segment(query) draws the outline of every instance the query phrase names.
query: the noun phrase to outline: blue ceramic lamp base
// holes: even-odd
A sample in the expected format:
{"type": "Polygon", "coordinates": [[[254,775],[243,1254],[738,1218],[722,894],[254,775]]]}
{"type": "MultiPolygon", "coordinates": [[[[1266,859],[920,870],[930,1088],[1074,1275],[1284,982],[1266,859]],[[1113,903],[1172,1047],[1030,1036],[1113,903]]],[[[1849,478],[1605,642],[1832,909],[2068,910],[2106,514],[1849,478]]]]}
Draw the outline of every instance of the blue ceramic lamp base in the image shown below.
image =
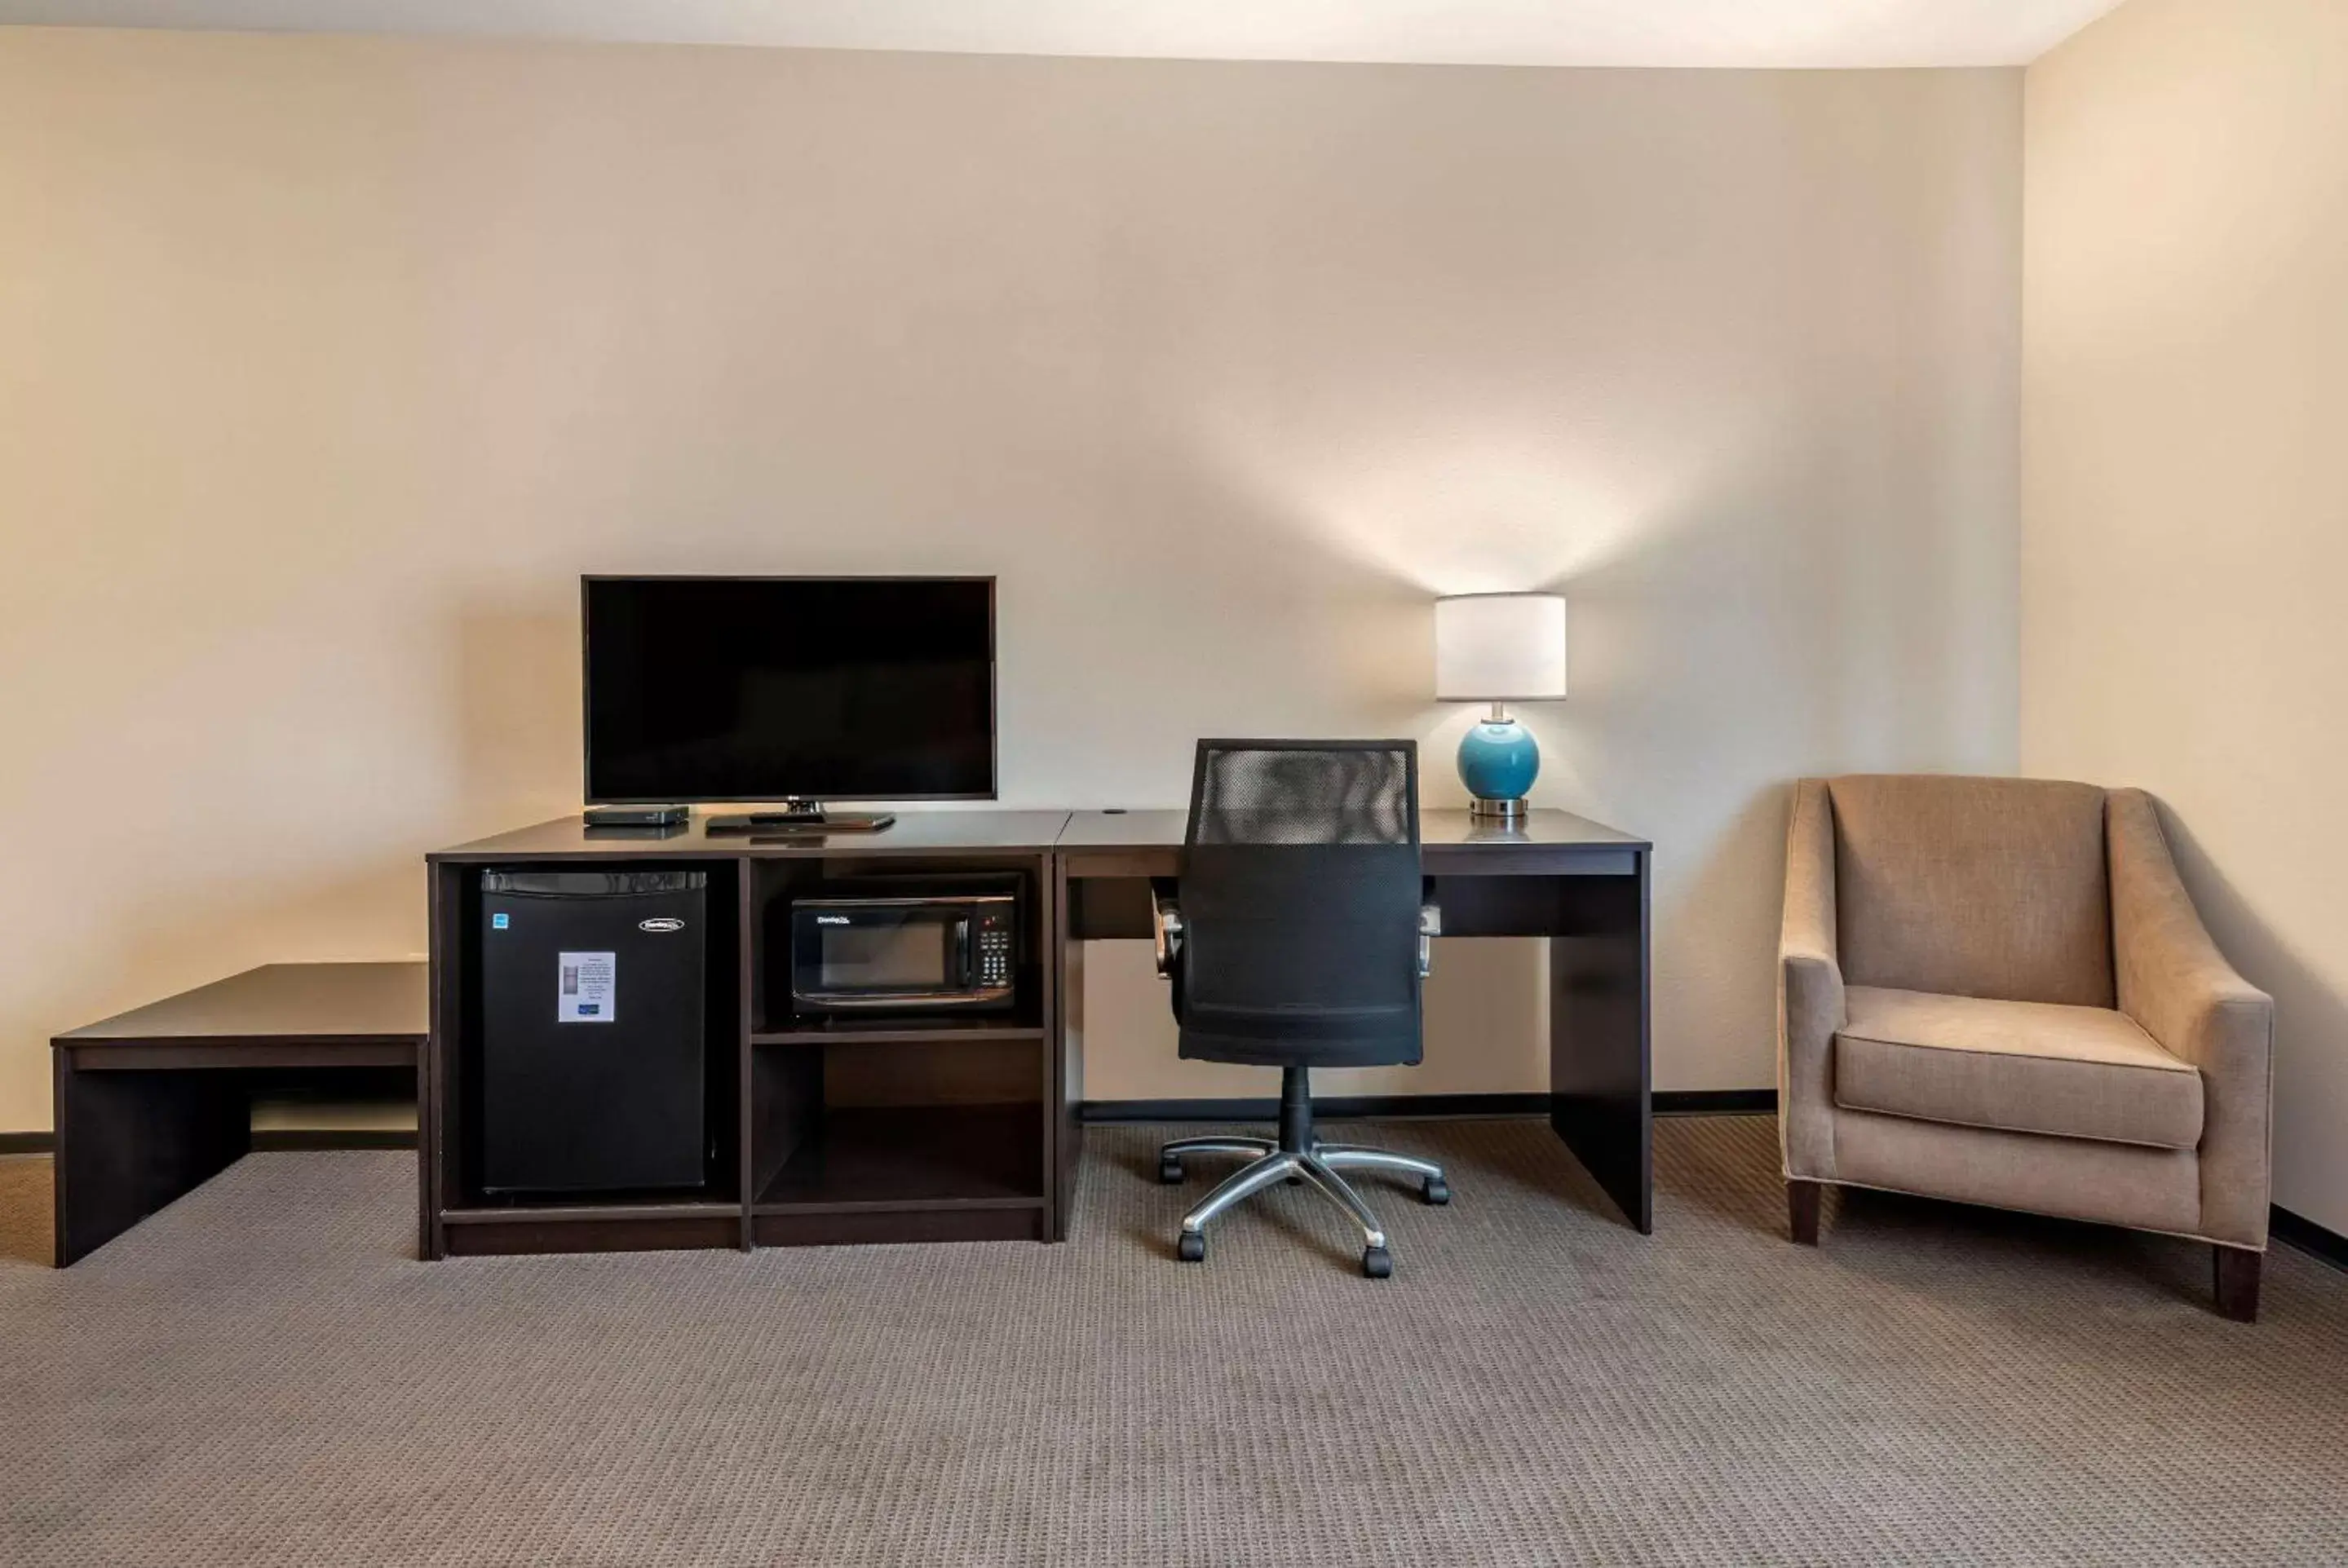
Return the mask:
{"type": "Polygon", "coordinates": [[[1488,718],[1472,724],[1460,743],[1457,759],[1461,780],[1472,796],[1471,814],[1479,818],[1510,821],[1521,820],[1528,809],[1527,795],[1539,773],[1539,749],[1530,733],[1496,702],[1488,718]]]}

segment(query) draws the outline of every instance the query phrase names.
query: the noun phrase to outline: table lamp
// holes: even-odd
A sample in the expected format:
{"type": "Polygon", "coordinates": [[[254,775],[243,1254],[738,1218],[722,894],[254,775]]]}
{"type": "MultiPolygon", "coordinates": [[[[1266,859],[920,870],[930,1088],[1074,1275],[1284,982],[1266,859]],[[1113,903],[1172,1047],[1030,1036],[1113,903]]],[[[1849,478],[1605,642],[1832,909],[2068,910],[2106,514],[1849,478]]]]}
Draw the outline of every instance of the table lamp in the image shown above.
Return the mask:
{"type": "Polygon", "coordinates": [[[1561,596],[1536,593],[1491,593],[1444,597],[1435,602],[1436,695],[1439,701],[1488,702],[1489,716],[1469,727],[1457,753],[1459,774],[1473,799],[1472,813],[1479,818],[1520,821],[1527,809],[1526,796],[1539,772],[1539,751],[1531,733],[1505,710],[1507,702],[1561,699],[1567,695],[1566,602],[1561,596]]]}

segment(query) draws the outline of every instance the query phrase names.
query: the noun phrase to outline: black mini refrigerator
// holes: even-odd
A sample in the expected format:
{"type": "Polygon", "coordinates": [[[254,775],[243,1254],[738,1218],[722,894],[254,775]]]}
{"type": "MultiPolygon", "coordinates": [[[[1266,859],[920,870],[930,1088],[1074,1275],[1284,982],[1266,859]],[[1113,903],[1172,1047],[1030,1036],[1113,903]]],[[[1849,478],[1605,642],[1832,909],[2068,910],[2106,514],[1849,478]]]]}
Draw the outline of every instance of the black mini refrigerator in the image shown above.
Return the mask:
{"type": "Polygon", "coordinates": [[[705,1090],[706,871],[591,871],[487,870],[480,873],[482,1187],[489,1193],[613,1192],[701,1186],[706,1179],[705,1090]]]}

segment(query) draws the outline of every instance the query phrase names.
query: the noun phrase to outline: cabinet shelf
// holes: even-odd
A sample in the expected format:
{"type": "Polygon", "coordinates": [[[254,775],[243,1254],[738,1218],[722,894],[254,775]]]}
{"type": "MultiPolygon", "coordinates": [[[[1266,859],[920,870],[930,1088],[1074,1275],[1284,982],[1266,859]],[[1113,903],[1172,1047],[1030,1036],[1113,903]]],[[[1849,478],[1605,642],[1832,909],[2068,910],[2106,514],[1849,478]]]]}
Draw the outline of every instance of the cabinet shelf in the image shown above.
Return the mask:
{"type": "Polygon", "coordinates": [[[621,1221],[725,1218],[739,1215],[737,1202],[695,1200],[669,1203],[648,1202],[618,1204],[589,1202],[567,1204],[557,1202],[526,1205],[448,1209],[441,1212],[442,1223],[451,1225],[530,1225],[564,1223],[591,1224],[621,1221]]]}
{"type": "Polygon", "coordinates": [[[878,1212],[911,1208],[1040,1206],[1044,1199],[1042,1109],[1031,1102],[999,1104],[831,1109],[757,1196],[755,1213],[878,1212]]]}
{"type": "Polygon", "coordinates": [[[880,1019],[841,1017],[819,1020],[797,1020],[783,1028],[761,1028],[750,1035],[754,1046],[818,1045],[843,1042],[884,1043],[967,1043],[1041,1040],[1045,1032],[1039,1025],[1007,1018],[880,1019]]]}

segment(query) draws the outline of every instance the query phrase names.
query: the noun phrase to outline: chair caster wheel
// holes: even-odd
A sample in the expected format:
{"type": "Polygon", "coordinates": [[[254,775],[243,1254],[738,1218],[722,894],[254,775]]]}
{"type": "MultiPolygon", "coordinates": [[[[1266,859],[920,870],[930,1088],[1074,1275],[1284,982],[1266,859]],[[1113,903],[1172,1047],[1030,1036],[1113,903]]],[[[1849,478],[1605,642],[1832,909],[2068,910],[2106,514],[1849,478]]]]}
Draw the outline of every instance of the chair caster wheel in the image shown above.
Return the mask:
{"type": "Polygon", "coordinates": [[[1185,1178],[1184,1169],[1179,1159],[1162,1157],[1159,1166],[1158,1178],[1160,1184],[1173,1185],[1182,1184],[1185,1178]]]}
{"type": "Polygon", "coordinates": [[[1177,1249],[1178,1256],[1181,1261],[1195,1262],[1202,1261],[1206,1251],[1204,1235],[1200,1233],[1185,1231],[1179,1237],[1177,1249]]]}
{"type": "Polygon", "coordinates": [[[1389,1277],[1393,1271],[1393,1260],[1388,1249],[1382,1246],[1366,1248],[1363,1254],[1362,1266],[1365,1276],[1369,1278],[1379,1279],[1389,1277]]]}
{"type": "Polygon", "coordinates": [[[1441,1178],[1427,1178],[1423,1183],[1422,1194],[1425,1202],[1431,1205],[1447,1205],[1452,1196],[1447,1182],[1441,1178]]]}

